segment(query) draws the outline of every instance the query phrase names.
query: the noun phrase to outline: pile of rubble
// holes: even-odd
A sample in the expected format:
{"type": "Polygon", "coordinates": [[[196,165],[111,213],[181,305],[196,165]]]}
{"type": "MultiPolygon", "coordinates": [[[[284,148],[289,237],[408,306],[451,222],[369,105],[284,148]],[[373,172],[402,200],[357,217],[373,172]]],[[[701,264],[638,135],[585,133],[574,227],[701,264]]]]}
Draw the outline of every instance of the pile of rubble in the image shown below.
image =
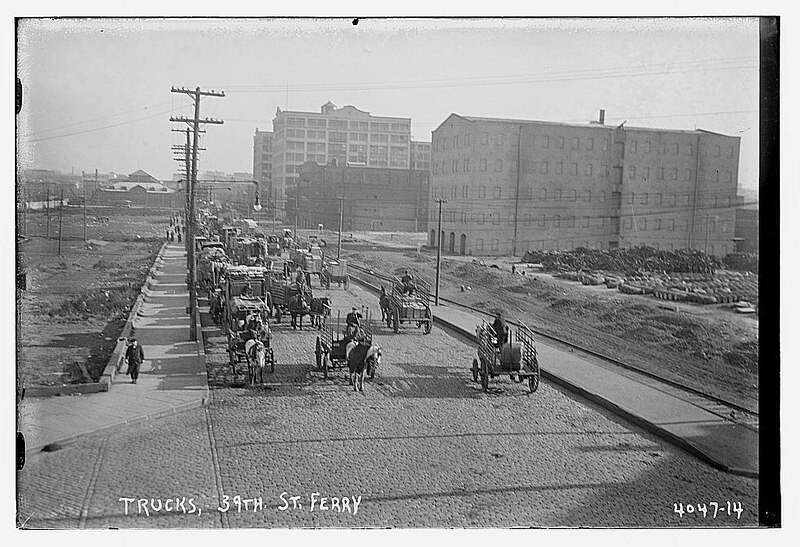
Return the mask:
{"type": "Polygon", "coordinates": [[[634,247],[604,250],[596,250],[581,248],[571,251],[528,251],[521,260],[530,263],[540,263],[545,271],[577,271],[600,270],[632,275],[641,272],[662,272],[666,273],[687,272],[712,273],[725,266],[721,260],[697,250],[685,250],[669,251],[659,250],[649,247],[634,247]]]}

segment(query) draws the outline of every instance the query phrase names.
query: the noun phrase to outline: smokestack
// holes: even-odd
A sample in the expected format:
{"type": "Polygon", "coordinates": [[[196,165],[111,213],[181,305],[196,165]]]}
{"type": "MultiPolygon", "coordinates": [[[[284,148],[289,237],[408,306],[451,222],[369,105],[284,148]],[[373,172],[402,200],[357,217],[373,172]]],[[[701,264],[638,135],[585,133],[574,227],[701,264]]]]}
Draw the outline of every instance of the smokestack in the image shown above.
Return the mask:
{"type": "Polygon", "coordinates": [[[605,111],[604,109],[600,109],[599,119],[599,123],[602,124],[604,124],[605,115],[605,111]]]}

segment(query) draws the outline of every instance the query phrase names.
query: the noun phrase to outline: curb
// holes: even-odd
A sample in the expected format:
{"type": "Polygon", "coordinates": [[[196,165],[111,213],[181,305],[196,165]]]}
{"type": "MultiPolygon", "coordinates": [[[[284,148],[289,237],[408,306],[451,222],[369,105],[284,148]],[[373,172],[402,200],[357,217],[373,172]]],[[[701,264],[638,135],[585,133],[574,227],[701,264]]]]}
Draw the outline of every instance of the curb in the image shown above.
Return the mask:
{"type": "Polygon", "coordinates": [[[46,443],[40,443],[36,445],[26,446],[26,454],[36,453],[41,451],[44,447],[50,444],[68,444],[80,439],[94,435],[107,433],[111,430],[130,424],[146,420],[156,420],[165,417],[208,405],[210,397],[207,394],[197,400],[176,405],[148,414],[140,415],[125,419],[121,419],[115,422],[92,430],[74,434],[60,439],[52,440],[46,443]]]}
{"type": "MultiPolygon", "coordinates": [[[[753,478],[759,478],[759,472],[748,469],[733,468],[713,458],[684,439],[653,423],[621,407],[615,403],[601,396],[591,392],[565,379],[548,372],[544,368],[540,367],[541,376],[550,381],[594,403],[603,408],[682,449],[715,468],[727,473],[753,478]]],[[[434,324],[451,330],[473,342],[477,341],[475,334],[440,317],[434,316],[434,324]]],[[[375,291],[380,290],[370,283],[351,276],[357,282],[375,291]]]]}
{"type": "Polygon", "coordinates": [[[117,339],[117,343],[98,383],[105,384],[106,388],[102,391],[108,391],[115,380],[115,378],[121,367],[128,338],[135,329],[134,324],[136,318],[141,308],[145,301],[149,296],[149,288],[152,283],[156,272],[165,252],[168,242],[164,242],[155,259],[153,264],[150,269],[147,277],[140,290],[140,293],[130,311],[125,324],[117,339]]]}

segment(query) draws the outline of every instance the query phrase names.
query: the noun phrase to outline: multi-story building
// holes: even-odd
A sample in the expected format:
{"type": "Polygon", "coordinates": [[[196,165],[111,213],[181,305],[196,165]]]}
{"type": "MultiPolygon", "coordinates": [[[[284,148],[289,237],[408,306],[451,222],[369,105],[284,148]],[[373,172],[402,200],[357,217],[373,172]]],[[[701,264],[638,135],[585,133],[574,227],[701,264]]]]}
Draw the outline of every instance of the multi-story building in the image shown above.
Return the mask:
{"type": "Polygon", "coordinates": [[[431,164],[431,142],[411,141],[410,162],[410,169],[415,170],[430,170],[431,164]]]}
{"type": "Polygon", "coordinates": [[[528,249],[569,250],[578,247],[604,249],[625,246],[646,245],[666,250],[693,248],[720,256],[733,251],[733,242],[740,139],[702,130],[685,131],[604,125],[602,110],[600,121],[582,125],[523,120],[470,117],[452,114],[433,132],[432,169],[428,231],[430,245],[437,245],[438,200],[447,200],[442,205],[442,231],[440,235],[445,252],[479,255],[521,255],[528,249]]]}
{"type": "MultiPolygon", "coordinates": [[[[423,231],[428,215],[428,195],[430,174],[428,170],[393,169],[383,167],[321,166],[310,161],[300,166],[296,193],[297,199],[296,209],[299,227],[315,228],[322,223],[326,229],[338,230],[339,212],[341,199],[343,230],[412,231],[423,231]]],[[[288,209],[290,218],[294,219],[295,205],[290,199],[288,209]]]]}
{"type": "Polygon", "coordinates": [[[351,106],[338,107],[329,102],[322,106],[320,112],[283,111],[278,107],[273,123],[274,134],[272,152],[273,184],[277,197],[279,209],[285,209],[287,194],[290,200],[298,177],[298,167],[306,162],[313,162],[319,165],[362,166],[407,170],[410,165],[410,118],[375,116],[351,106]]]}
{"type": "Polygon", "coordinates": [[[255,133],[253,140],[253,178],[259,183],[260,193],[260,198],[264,205],[271,204],[275,196],[273,191],[272,176],[272,157],[273,135],[272,131],[259,131],[257,127],[255,133]]]}

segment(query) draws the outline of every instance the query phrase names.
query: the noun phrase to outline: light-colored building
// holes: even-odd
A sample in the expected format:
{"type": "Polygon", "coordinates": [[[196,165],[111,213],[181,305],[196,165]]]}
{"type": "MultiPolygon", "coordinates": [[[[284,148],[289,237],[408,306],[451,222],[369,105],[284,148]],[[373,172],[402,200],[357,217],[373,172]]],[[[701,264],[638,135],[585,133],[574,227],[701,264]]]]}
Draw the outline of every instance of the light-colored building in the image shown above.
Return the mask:
{"type": "Polygon", "coordinates": [[[740,138],[699,130],[670,130],[606,125],[600,121],[584,125],[450,115],[433,133],[429,225],[429,245],[437,244],[438,200],[442,199],[442,239],[445,252],[473,255],[521,255],[529,249],[570,250],[579,247],[602,249],[646,245],[666,250],[693,248],[719,256],[733,251],[740,138]]]}
{"type": "Polygon", "coordinates": [[[278,108],[273,123],[272,167],[273,171],[272,181],[277,197],[279,210],[285,210],[287,195],[290,199],[296,184],[299,166],[306,162],[313,162],[319,165],[362,166],[408,170],[410,165],[411,118],[376,116],[348,105],[340,108],[329,102],[322,106],[320,112],[284,111],[278,108]]]}
{"type": "MultiPolygon", "coordinates": [[[[338,230],[340,200],[341,198],[343,230],[406,231],[423,231],[428,215],[428,198],[430,174],[428,170],[391,169],[384,167],[323,166],[308,162],[299,167],[297,194],[298,200],[297,205],[298,227],[315,228],[320,224],[331,230],[338,230]]],[[[289,201],[289,221],[294,219],[295,205],[289,201]]]]}
{"type": "Polygon", "coordinates": [[[410,169],[415,170],[430,170],[431,166],[431,142],[415,141],[411,140],[410,163],[410,169]]]}

